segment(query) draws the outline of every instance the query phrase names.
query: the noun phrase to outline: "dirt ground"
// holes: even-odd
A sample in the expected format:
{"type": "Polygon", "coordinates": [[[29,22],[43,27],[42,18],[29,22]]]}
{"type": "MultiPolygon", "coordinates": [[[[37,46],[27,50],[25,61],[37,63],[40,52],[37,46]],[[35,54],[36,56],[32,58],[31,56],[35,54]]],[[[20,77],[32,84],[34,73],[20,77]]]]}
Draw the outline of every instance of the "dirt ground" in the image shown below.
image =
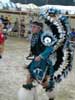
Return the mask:
{"type": "MultiPolygon", "coordinates": [[[[27,72],[28,71],[24,70],[24,66],[25,66],[30,62],[25,59],[25,57],[28,55],[29,51],[29,43],[26,39],[14,38],[8,37],[7,41],[6,39],[5,47],[5,51],[3,55],[3,57],[4,58],[0,59],[0,100],[19,100],[17,99],[17,95],[19,88],[23,85],[21,84],[25,83],[27,72]]],[[[56,91],[56,99],[54,100],[75,100],[75,65],[74,67],[75,63],[75,58],[74,56],[73,66],[73,70],[69,74],[66,79],[65,79],[59,84],[57,84],[55,89],[56,91]]],[[[37,100],[48,100],[48,99],[42,88],[41,90],[41,86],[38,85],[37,89],[38,97],[39,99],[37,100]]],[[[75,54],[74,55],[75,57],[75,54]]]]}

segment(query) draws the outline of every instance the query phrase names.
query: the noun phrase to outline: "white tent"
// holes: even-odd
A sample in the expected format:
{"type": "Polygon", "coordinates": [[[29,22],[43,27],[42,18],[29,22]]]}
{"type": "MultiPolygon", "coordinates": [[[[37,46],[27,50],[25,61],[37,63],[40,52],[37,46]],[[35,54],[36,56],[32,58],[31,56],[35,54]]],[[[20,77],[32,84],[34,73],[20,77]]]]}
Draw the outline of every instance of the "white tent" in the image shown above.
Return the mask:
{"type": "Polygon", "coordinates": [[[1,1],[0,4],[0,9],[3,9],[3,5],[1,1]]]}
{"type": "Polygon", "coordinates": [[[46,9],[52,9],[50,8],[57,9],[59,11],[60,9],[61,13],[65,14],[66,12],[66,11],[70,14],[75,14],[75,6],[68,6],[54,5],[49,5],[39,6],[39,7],[31,3],[32,4],[24,4],[16,3],[16,6],[21,8],[22,11],[31,11],[35,12],[33,11],[37,12],[39,9],[40,12],[44,12],[48,10],[46,9]]]}
{"type": "MultiPolygon", "coordinates": [[[[66,10],[69,14],[75,14],[75,6],[68,6],[54,5],[47,5],[41,6],[39,7],[34,4],[30,3],[31,4],[24,4],[16,3],[16,4],[12,2],[11,2],[8,0],[8,2],[3,2],[3,0],[0,0],[0,9],[6,9],[13,10],[17,10],[17,8],[20,8],[21,11],[27,11],[36,12],[34,13],[39,12],[43,12],[48,11],[46,10],[51,8],[56,9],[61,11],[61,13],[65,14],[66,10]]],[[[5,1],[6,1],[7,0],[5,0],[5,1]]]]}
{"type": "Polygon", "coordinates": [[[36,5],[31,3],[32,4],[28,4],[27,6],[32,9],[38,9],[38,5],[37,7],[36,5]]]}
{"type": "Polygon", "coordinates": [[[38,6],[37,6],[33,4],[24,4],[16,3],[16,5],[19,9],[20,7],[22,11],[31,10],[38,9],[38,6]]]}
{"type": "Polygon", "coordinates": [[[16,6],[13,2],[9,2],[4,4],[8,5],[7,6],[9,10],[16,10],[16,6]]]}
{"type": "Polygon", "coordinates": [[[39,7],[33,4],[28,4],[27,7],[28,5],[28,10],[32,12],[38,13],[39,9],[39,7]]]}
{"type": "Polygon", "coordinates": [[[69,14],[75,14],[75,6],[67,6],[55,5],[43,5],[45,6],[41,6],[39,7],[41,12],[43,11],[47,11],[46,10],[51,8],[59,10],[63,13],[65,13],[67,10],[69,14]]]}
{"type": "Polygon", "coordinates": [[[12,2],[3,2],[0,0],[0,9],[7,9],[12,10],[16,10],[16,4],[12,2]]]}

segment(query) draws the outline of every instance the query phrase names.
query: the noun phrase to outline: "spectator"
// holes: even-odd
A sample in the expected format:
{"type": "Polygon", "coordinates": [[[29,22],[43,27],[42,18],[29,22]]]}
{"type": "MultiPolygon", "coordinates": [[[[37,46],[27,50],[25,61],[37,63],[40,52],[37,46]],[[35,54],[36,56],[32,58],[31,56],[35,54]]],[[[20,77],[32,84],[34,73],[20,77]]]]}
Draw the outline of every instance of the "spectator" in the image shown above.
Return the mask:
{"type": "Polygon", "coordinates": [[[8,17],[5,17],[4,20],[4,28],[6,29],[9,22],[8,17]]]}
{"type": "Polygon", "coordinates": [[[0,19],[4,24],[4,17],[5,16],[1,15],[0,19]]]}
{"type": "Polygon", "coordinates": [[[73,28],[72,27],[72,31],[70,35],[71,41],[75,41],[75,29],[73,28]]]}
{"type": "Polygon", "coordinates": [[[8,33],[11,32],[13,27],[12,26],[11,22],[9,22],[7,26],[7,31],[8,33]]]}
{"type": "Polygon", "coordinates": [[[20,32],[20,36],[23,37],[24,37],[25,29],[25,22],[24,18],[22,19],[21,20],[21,27],[19,28],[21,28],[20,32]]]}
{"type": "Polygon", "coordinates": [[[5,17],[4,20],[3,24],[4,22],[4,34],[6,40],[7,38],[7,33],[8,35],[7,30],[7,26],[9,22],[8,17],[5,17]]]}
{"type": "Polygon", "coordinates": [[[17,17],[14,23],[14,26],[12,30],[14,32],[18,32],[19,30],[19,22],[17,17]]]}

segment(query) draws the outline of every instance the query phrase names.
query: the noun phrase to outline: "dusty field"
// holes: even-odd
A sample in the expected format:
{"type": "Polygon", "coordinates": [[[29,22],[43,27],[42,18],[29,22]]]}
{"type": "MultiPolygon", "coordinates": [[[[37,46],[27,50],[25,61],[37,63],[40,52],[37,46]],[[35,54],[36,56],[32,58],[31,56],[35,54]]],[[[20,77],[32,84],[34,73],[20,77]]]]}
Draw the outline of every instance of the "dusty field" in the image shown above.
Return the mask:
{"type": "MultiPolygon", "coordinates": [[[[26,40],[25,42],[25,39],[21,40],[23,39],[12,38],[8,38],[6,41],[5,47],[5,51],[3,57],[4,58],[0,60],[0,100],[17,100],[17,93],[22,84],[25,82],[26,77],[27,73],[24,69],[24,65],[26,66],[27,63],[28,65],[28,60],[27,62],[25,58],[28,54],[29,48],[29,44],[26,40]]],[[[75,63],[75,56],[74,58],[73,65],[73,69],[71,73],[69,73],[68,77],[62,82],[60,84],[56,85],[56,99],[54,100],[75,100],[75,65],[74,67],[75,63]]],[[[46,95],[42,89],[40,89],[42,87],[38,86],[39,87],[39,90],[37,90],[38,94],[38,96],[39,100],[48,100],[47,96],[46,95]]]]}

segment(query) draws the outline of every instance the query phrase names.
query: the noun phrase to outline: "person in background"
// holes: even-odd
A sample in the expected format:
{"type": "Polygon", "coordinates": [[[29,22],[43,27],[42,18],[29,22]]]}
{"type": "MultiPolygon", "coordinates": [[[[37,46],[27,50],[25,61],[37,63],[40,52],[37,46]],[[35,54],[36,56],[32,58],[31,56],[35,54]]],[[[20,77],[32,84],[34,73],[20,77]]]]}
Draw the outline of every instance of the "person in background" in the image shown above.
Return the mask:
{"type": "Polygon", "coordinates": [[[21,28],[20,32],[20,36],[23,37],[24,37],[25,31],[25,21],[23,17],[21,20],[20,28],[21,28]]]}
{"type": "Polygon", "coordinates": [[[8,33],[7,30],[8,30],[7,27],[7,26],[9,22],[8,17],[5,17],[4,20],[3,25],[4,23],[4,29],[3,27],[4,33],[3,31],[5,38],[6,40],[7,38],[8,33]]]}
{"type": "Polygon", "coordinates": [[[0,60],[2,57],[2,55],[4,51],[4,47],[5,39],[3,32],[3,28],[4,26],[1,20],[0,22],[0,60]]]}
{"type": "Polygon", "coordinates": [[[4,24],[4,16],[2,14],[0,17],[0,19],[4,24]]]}
{"type": "Polygon", "coordinates": [[[73,27],[72,29],[72,33],[71,31],[70,37],[71,41],[75,41],[75,29],[73,27]]]}
{"type": "Polygon", "coordinates": [[[8,34],[11,32],[13,27],[11,22],[9,22],[7,26],[7,30],[8,34]]]}
{"type": "Polygon", "coordinates": [[[14,23],[14,25],[12,29],[13,32],[19,32],[19,19],[17,17],[14,23]]]}

